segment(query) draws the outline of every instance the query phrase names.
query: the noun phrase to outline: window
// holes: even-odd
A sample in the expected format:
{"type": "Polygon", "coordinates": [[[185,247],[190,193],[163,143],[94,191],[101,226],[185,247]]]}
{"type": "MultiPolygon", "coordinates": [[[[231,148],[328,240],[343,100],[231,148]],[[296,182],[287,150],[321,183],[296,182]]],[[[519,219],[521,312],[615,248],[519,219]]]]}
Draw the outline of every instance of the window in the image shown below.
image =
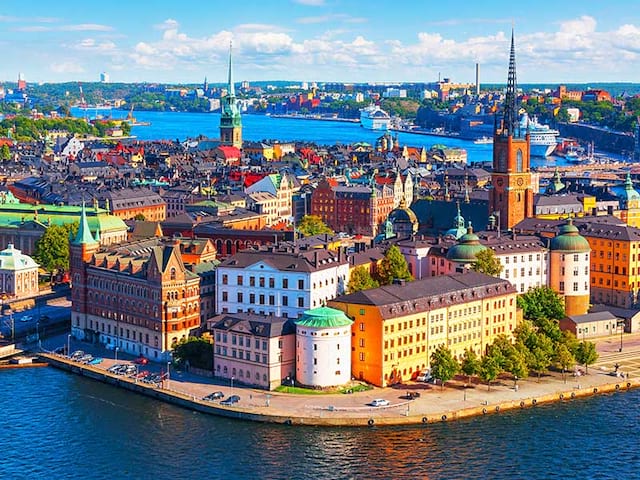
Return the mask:
{"type": "Polygon", "coordinates": [[[249,295],[249,301],[251,305],[254,305],[255,303],[255,293],[254,295],[253,293],[249,295]]]}
{"type": "Polygon", "coordinates": [[[359,330],[362,331],[366,330],[365,329],[365,326],[364,322],[360,322],[359,326],[359,330]]]}
{"type": "Polygon", "coordinates": [[[365,354],[364,352],[360,352],[359,355],[359,359],[362,363],[365,359],[365,354]]]}
{"type": "Polygon", "coordinates": [[[564,292],[564,281],[560,281],[559,286],[559,290],[562,292],[564,292]]]}
{"type": "Polygon", "coordinates": [[[243,284],[243,277],[242,275],[238,275],[237,278],[237,285],[242,286],[243,284]]]}
{"type": "Polygon", "coordinates": [[[227,274],[223,274],[222,277],[222,283],[223,285],[227,285],[228,283],[228,276],[227,274]]]}
{"type": "Polygon", "coordinates": [[[260,294],[259,297],[259,303],[260,305],[264,305],[265,303],[265,296],[264,294],[260,294]]]}
{"type": "Polygon", "coordinates": [[[516,156],[516,171],[519,173],[523,172],[523,157],[522,150],[518,149],[516,156]]]}
{"type": "Polygon", "coordinates": [[[264,288],[265,286],[265,279],[264,277],[260,277],[259,280],[259,286],[264,288]]]}
{"type": "Polygon", "coordinates": [[[237,295],[237,301],[238,303],[242,303],[243,301],[243,294],[242,292],[238,292],[237,295]]]}
{"type": "Polygon", "coordinates": [[[255,285],[255,278],[254,276],[250,276],[249,283],[250,286],[254,287],[255,285]]]}
{"type": "Polygon", "coordinates": [[[225,291],[223,291],[222,294],[222,301],[228,301],[228,293],[225,291]]]}
{"type": "Polygon", "coordinates": [[[288,289],[288,280],[287,278],[283,278],[282,281],[282,288],[284,289],[288,289]]]}
{"type": "Polygon", "coordinates": [[[298,282],[298,288],[299,290],[303,290],[304,288],[304,281],[303,279],[299,279],[298,282]]]}
{"type": "Polygon", "coordinates": [[[273,278],[269,278],[269,288],[275,288],[275,279],[273,278]]]}
{"type": "Polygon", "coordinates": [[[578,282],[574,282],[573,285],[573,291],[576,292],[578,291],[578,282]]]}
{"type": "Polygon", "coordinates": [[[283,296],[282,299],[282,305],[284,306],[288,306],[288,298],[287,296],[283,296]]]}
{"type": "Polygon", "coordinates": [[[298,307],[304,307],[304,298],[302,297],[298,297],[298,307]]]}

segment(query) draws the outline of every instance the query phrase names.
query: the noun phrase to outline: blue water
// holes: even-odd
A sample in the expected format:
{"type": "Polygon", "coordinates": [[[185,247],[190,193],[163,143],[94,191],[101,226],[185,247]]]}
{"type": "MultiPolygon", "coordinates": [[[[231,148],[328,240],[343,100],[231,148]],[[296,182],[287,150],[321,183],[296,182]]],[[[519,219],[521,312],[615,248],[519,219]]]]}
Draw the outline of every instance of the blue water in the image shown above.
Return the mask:
{"type": "Polygon", "coordinates": [[[0,453],[0,479],[205,479],[553,479],[638,479],[640,422],[637,410],[640,394],[639,390],[488,416],[464,421],[415,427],[347,429],[275,426],[235,421],[194,413],[51,368],[0,370],[0,453]]]}
{"type": "MultiPolygon", "coordinates": [[[[323,145],[330,145],[338,143],[347,144],[358,142],[374,143],[384,132],[367,130],[355,123],[270,117],[262,115],[242,115],[243,139],[256,141],[274,139],[282,141],[308,141],[323,145]]],[[[138,121],[152,122],[150,126],[133,126],[131,134],[142,140],[151,140],[164,139],[180,141],[202,135],[213,138],[219,138],[219,113],[148,112],[133,112],[138,121]]],[[[484,162],[492,160],[492,144],[475,144],[471,141],[454,138],[402,133],[397,134],[401,145],[430,148],[436,144],[443,144],[452,147],[460,147],[467,150],[469,162],[484,162]]],[[[564,158],[550,157],[546,159],[536,158],[532,159],[532,166],[553,165],[564,165],[564,158]]],[[[111,111],[113,118],[126,118],[127,112],[116,110],[111,111]]],[[[84,117],[85,112],[74,108],[72,112],[75,116],[84,117]]],[[[96,113],[88,111],[89,117],[96,113]]]]}

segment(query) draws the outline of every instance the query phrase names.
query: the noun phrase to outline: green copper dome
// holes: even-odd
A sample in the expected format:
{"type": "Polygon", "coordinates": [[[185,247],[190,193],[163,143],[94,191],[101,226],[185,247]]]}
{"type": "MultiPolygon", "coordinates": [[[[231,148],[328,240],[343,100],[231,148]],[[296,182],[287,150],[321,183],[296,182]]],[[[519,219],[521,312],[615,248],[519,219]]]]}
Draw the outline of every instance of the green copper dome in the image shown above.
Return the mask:
{"type": "Polygon", "coordinates": [[[305,327],[316,328],[335,328],[339,327],[350,326],[353,322],[345,313],[339,310],[328,307],[321,307],[304,312],[301,318],[295,321],[296,325],[305,327]]]}
{"type": "Polygon", "coordinates": [[[461,237],[456,245],[450,248],[447,253],[447,259],[453,262],[460,263],[474,263],[477,259],[477,254],[487,248],[487,247],[481,244],[478,236],[473,231],[473,229],[470,223],[466,234],[461,237]]]}
{"type": "Polygon", "coordinates": [[[591,250],[587,240],[579,234],[578,228],[574,226],[571,218],[569,218],[567,223],[560,228],[557,236],[552,239],[550,243],[550,249],[554,251],[558,251],[574,253],[583,253],[588,252],[591,250]]]}

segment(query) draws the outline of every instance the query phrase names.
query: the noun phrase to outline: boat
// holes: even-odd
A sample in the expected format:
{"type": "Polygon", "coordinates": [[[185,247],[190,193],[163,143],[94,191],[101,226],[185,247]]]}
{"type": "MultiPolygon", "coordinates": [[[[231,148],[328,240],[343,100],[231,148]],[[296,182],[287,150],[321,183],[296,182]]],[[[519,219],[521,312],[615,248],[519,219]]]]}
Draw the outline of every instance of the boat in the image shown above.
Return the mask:
{"type": "Polygon", "coordinates": [[[371,130],[389,130],[391,123],[391,117],[387,112],[381,109],[379,105],[373,104],[360,110],[360,122],[362,127],[371,130]]]}
{"type": "Polygon", "coordinates": [[[492,144],[493,142],[493,138],[485,136],[478,138],[473,141],[474,144],[492,144]]]}
{"type": "Polygon", "coordinates": [[[557,139],[560,134],[558,130],[552,129],[547,125],[539,123],[536,116],[531,117],[531,119],[525,111],[520,122],[520,128],[528,133],[530,137],[530,155],[533,157],[546,157],[552,154],[556,147],[557,143],[557,139]]]}
{"type": "Polygon", "coordinates": [[[135,117],[133,115],[133,110],[134,106],[132,105],[130,110],[125,120],[131,126],[147,126],[151,125],[151,122],[137,121],[135,117]]]}

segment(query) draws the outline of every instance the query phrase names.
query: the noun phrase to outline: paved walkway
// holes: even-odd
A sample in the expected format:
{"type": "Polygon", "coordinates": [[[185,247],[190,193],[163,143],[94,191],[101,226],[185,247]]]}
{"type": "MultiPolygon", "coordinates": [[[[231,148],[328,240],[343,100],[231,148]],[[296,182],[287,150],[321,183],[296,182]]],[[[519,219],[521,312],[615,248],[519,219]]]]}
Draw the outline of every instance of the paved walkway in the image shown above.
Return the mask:
{"type": "MultiPolygon", "coordinates": [[[[161,386],[161,390],[200,404],[201,398],[215,391],[222,391],[225,396],[238,395],[242,398],[238,404],[225,410],[261,416],[305,419],[299,423],[332,424],[363,424],[363,421],[394,424],[457,418],[552,401],[590,395],[594,392],[613,391],[616,385],[623,391],[628,385],[640,386],[640,334],[624,340],[623,352],[619,352],[619,339],[610,338],[596,341],[601,356],[596,364],[590,367],[586,375],[576,377],[570,374],[563,375],[558,372],[550,372],[540,378],[532,377],[515,382],[509,375],[504,375],[489,388],[475,379],[471,385],[466,385],[466,377],[459,376],[444,387],[415,382],[410,382],[399,387],[375,388],[369,391],[350,394],[292,394],[272,392],[233,385],[229,382],[200,377],[178,370],[170,370],[170,380],[161,386]],[[372,407],[367,404],[378,397],[390,401],[389,407],[372,407]],[[409,391],[420,393],[420,397],[411,401],[401,398],[409,391]],[[613,376],[616,363],[620,369],[628,378],[613,376]]],[[[114,353],[84,343],[72,341],[70,350],[81,349],[104,357],[104,362],[94,367],[104,372],[115,363],[114,353]]],[[[138,369],[160,372],[166,365],[151,364],[138,369]]],[[[133,357],[120,355],[117,363],[131,361],[133,357]]],[[[218,406],[218,402],[202,402],[208,405],[218,406]]]]}

